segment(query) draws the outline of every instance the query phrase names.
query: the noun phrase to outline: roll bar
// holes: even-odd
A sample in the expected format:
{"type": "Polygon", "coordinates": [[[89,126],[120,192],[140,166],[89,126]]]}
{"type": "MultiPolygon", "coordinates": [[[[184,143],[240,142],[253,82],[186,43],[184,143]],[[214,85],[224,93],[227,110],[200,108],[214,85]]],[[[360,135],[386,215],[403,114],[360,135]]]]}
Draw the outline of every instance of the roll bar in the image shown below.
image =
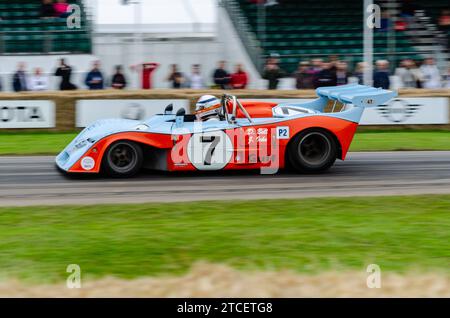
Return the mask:
{"type": "Polygon", "coordinates": [[[233,124],[237,121],[236,120],[237,108],[239,108],[251,124],[253,121],[251,117],[247,111],[236,97],[236,96],[232,95],[224,94],[221,99],[221,103],[223,115],[228,122],[228,123],[233,124]],[[231,115],[228,111],[228,107],[227,106],[228,102],[232,102],[232,110],[231,115]]]}

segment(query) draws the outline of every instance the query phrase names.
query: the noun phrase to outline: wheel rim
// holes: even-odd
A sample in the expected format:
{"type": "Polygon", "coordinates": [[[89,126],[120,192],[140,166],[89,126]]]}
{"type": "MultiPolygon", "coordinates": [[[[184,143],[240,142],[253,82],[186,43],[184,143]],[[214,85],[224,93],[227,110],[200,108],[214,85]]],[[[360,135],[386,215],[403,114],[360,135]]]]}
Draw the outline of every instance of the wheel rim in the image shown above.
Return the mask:
{"type": "Polygon", "coordinates": [[[110,165],[115,171],[121,172],[125,172],[133,168],[137,161],[137,157],[136,150],[128,144],[119,143],[119,144],[114,145],[111,149],[109,153],[109,157],[108,157],[110,165]]]}
{"type": "Polygon", "coordinates": [[[330,153],[331,149],[331,144],[327,136],[321,133],[313,132],[308,134],[303,137],[299,144],[299,156],[308,164],[314,166],[319,166],[325,163],[330,153]]]}

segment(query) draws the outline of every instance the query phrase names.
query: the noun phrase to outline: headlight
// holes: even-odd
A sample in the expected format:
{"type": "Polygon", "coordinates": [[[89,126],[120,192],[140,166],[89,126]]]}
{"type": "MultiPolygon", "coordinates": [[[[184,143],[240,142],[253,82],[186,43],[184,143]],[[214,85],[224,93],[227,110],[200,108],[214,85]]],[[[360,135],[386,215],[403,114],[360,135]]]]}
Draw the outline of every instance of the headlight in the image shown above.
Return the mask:
{"type": "Polygon", "coordinates": [[[75,144],[75,148],[79,149],[85,147],[87,143],[87,140],[83,140],[75,144]]]}
{"type": "Polygon", "coordinates": [[[75,144],[75,148],[80,149],[84,147],[88,144],[88,142],[92,144],[95,143],[95,140],[91,138],[87,138],[89,139],[83,140],[75,144]]]}
{"type": "Polygon", "coordinates": [[[135,130],[142,131],[142,130],[146,130],[150,127],[148,125],[144,124],[139,124],[139,125],[135,127],[135,130]]]}

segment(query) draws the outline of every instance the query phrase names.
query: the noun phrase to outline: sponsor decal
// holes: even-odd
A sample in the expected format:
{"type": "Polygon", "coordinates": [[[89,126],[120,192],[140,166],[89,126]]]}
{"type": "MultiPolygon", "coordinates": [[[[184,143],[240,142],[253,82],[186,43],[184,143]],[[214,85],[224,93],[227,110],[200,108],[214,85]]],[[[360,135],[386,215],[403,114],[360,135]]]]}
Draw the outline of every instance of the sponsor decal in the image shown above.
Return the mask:
{"type": "Polygon", "coordinates": [[[86,156],[81,161],[81,166],[84,170],[88,171],[92,170],[95,166],[95,161],[92,157],[86,156]]]}
{"type": "Polygon", "coordinates": [[[267,128],[258,128],[257,130],[257,134],[256,141],[260,143],[267,143],[268,139],[267,140],[268,130],[267,128]]]}
{"type": "Polygon", "coordinates": [[[172,135],[172,139],[174,143],[171,153],[171,159],[174,166],[184,166],[191,163],[197,170],[219,170],[234,164],[244,165],[263,164],[260,168],[262,174],[271,174],[276,173],[279,167],[279,145],[276,136],[277,132],[277,128],[263,128],[259,129],[237,128],[224,131],[219,130],[179,135],[172,135]]]}
{"type": "Polygon", "coordinates": [[[277,130],[277,135],[276,133],[277,139],[289,139],[290,137],[289,126],[280,126],[276,128],[277,130]]]}
{"type": "Polygon", "coordinates": [[[257,132],[259,136],[260,135],[267,135],[268,133],[268,129],[266,128],[258,128],[257,132]]]}
{"type": "Polygon", "coordinates": [[[257,142],[266,143],[267,143],[267,136],[263,135],[258,135],[256,139],[257,142]]]}

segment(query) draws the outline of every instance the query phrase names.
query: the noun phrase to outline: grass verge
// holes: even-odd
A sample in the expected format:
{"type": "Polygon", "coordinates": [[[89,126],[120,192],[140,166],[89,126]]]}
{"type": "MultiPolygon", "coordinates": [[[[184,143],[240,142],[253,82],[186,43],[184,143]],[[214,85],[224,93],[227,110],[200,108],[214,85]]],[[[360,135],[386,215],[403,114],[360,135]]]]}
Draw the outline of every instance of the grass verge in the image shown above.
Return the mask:
{"type": "MultiPolygon", "coordinates": [[[[450,150],[450,132],[446,131],[411,131],[407,132],[389,131],[360,132],[355,135],[350,151],[385,151],[408,150],[450,150]]],[[[58,153],[75,137],[77,133],[0,133],[0,155],[54,155],[58,153]]]]}
{"type": "Polygon", "coordinates": [[[355,135],[350,151],[388,151],[411,150],[450,150],[450,131],[408,131],[404,132],[394,131],[382,131],[380,132],[374,131],[372,132],[360,132],[355,135]]]}
{"type": "Polygon", "coordinates": [[[364,270],[368,264],[376,263],[385,271],[438,271],[449,272],[450,251],[448,247],[450,240],[450,195],[425,196],[340,198],[222,202],[203,202],[127,205],[72,206],[19,208],[0,208],[0,267],[3,278],[14,278],[44,281],[56,281],[67,277],[65,270],[68,264],[80,264],[83,274],[93,278],[113,275],[124,278],[183,273],[197,262],[219,263],[246,270],[280,270],[287,269],[307,273],[347,270],[364,270]]]}

